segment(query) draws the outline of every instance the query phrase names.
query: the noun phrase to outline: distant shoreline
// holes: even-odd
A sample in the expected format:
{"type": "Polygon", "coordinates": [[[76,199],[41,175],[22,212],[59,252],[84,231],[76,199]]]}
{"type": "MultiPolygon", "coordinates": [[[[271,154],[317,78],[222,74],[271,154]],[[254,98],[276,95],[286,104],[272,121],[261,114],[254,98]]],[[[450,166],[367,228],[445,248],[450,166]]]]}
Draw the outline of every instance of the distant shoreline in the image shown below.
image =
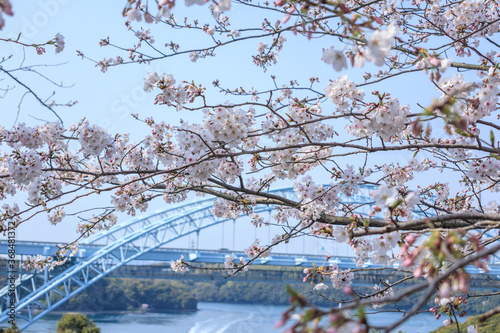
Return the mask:
{"type": "Polygon", "coordinates": [[[116,315],[139,314],[163,314],[168,313],[191,312],[195,312],[199,311],[198,307],[197,309],[181,309],[177,310],[159,311],[138,311],[140,310],[134,311],[73,311],[75,310],[61,311],[57,310],[51,311],[45,316],[61,316],[67,313],[74,314],[80,314],[88,316],[112,315],[116,315]]]}

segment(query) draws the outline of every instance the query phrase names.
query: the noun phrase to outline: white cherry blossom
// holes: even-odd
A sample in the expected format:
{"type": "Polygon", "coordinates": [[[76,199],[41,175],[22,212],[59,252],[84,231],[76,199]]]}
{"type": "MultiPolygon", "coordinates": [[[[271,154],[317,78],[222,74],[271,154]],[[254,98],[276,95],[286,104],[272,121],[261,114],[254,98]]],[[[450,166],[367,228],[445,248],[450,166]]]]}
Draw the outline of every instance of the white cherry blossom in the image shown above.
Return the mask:
{"type": "Polygon", "coordinates": [[[333,46],[328,49],[324,51],[323,52],[322,60],[327,64],[331,64],[336,71],[341,71],[348,68],[347,65],[347,61],[345,56],[343,52],[342,51],[334,50],[333,46]]]}
{"type": "Polygon", "coordinates": [[[394,205],[397,199],[398,193],[397,189],[393,188],[390,188],[383,184],[382,184],[375,190],[371,192],[371,196],[375,199],[376,203],[380,208],[391,207],[394,205]]]}
{"type": "Polygon", "coordinates": [[[370,61],[374,62],[374,64],[378,66],[382,66],[386,57],[390,55],[392,46],[394,45],[394,39],[397,35],[399,30],[397,26],[396,22],[393,21],[388,25],[386,30],[378,30],[374,31],[372,35],[368,40],[367,50],[365,58],[370,61]]]}

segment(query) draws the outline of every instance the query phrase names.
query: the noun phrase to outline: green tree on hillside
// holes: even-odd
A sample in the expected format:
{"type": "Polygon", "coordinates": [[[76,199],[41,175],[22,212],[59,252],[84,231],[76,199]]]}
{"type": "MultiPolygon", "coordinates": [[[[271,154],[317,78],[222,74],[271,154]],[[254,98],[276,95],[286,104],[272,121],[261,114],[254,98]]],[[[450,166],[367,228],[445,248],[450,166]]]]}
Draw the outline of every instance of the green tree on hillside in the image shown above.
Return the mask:
{"type": "Polygon", "coordinates": [[[87,316],[79,314],[72,314],[66,313],[68,314],[64,314],[57,324],[57,333],[99,333],[102,331],[95,324],[92,320],[88,319],[87,316]]]}
{"type": "Polygon", "coordinates": [[[15,324],[11,327],[4,328],[0,328],[0,333],[21,333],[21,332],[15,324]]]}

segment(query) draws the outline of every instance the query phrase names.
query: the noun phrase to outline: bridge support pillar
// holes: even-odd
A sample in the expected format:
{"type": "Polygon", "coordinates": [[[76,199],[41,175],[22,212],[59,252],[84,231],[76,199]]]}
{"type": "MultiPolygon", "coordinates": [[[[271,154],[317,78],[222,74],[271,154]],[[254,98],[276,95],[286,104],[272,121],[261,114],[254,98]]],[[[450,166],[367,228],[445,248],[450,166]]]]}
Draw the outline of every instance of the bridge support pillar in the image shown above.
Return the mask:
{"type": "Polygon", "coordinates": [[[48,282],[49,278],[48,273],[48,267],[47,267],[45,268],[44,269],[44,284],[48,282]]]}

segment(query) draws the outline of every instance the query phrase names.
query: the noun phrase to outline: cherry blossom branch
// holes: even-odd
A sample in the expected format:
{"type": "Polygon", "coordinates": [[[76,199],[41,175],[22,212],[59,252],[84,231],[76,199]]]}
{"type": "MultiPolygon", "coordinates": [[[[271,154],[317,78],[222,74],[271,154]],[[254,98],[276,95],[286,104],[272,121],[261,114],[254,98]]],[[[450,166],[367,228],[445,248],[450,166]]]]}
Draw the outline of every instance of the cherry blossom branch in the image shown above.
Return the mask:
{"type": "Polygon", "coordinates": [[[57,118],[62,125],[64,123],[63,122],[59,115],[48,105],[40,99],[40,97],[30,88],[18,79],[11,74],[11,73],[0,66],[0,71],[6,74],[13,80],[25,88],[29,93],[35,97],[35,99],[39,101],[42,105],[53,113],[57,118]]]}
{"type": "Polygon", "coordinates": [[[360,307],[369,306],[376,304],[384,304],[395,303],[406,297],[422,290],[426,289],[425,294],[420,299],[410,310],[405,312],[405,316],[398,320],[387,326],[371,326],[372,328],[382,330],[388,333],[390,332],[413,316],[418,313],[423,305],[430,299],[441,282],[446,279],[458,269],[466,266],[477,260],[494,253],[500,250],[500,244],[496,244],[496,245],[482,250],[455,262],[440,274],[430,280],[418,284],[418,285],[408,288],[403,292],[397,296],[386,297],[381,300],[362,300],[345,306],[341,309],[337,309],[333,308],[327,311],[320,310],[315,308],[311,315],[313,317],[308,319],[312,320],[329,315],[334,315],[347,310],[353,310],[360,307]]]}
{"type": "Polygon", "coordinates": [[[413,288],[411,288],[415,291],[427,288],[426,294],[412,307],[410,311],[406,313],[405,317],[400,319],[391,325],[385,328],[386,333],[391,331],[417,313],[420,308],[426,303],[429,298],[431,298],[436,289],[441,281],[445,279],[459,268],[464,267],[469,264],[475,261],[484,257],[495,253],[500,250],[500,244],[496,244],[496,245],[473,254],[461,260],[454,263],[447,269],[441,274],[429,281],[413,288]]]}

